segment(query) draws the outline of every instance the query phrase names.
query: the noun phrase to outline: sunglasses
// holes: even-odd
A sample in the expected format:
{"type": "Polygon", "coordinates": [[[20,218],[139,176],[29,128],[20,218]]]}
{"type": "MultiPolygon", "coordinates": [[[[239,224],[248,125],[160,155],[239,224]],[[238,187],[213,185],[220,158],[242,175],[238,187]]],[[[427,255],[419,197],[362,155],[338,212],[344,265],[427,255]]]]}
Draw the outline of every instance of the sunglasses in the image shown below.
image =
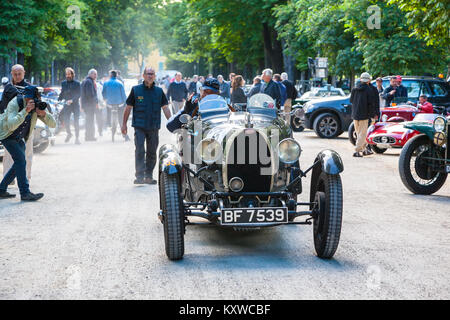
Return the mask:
{"type": "Polygon", "coordinates": [[[155,75],[155,73],[145,73],[145,75],[149,75],[150,76],[155,75]]]}

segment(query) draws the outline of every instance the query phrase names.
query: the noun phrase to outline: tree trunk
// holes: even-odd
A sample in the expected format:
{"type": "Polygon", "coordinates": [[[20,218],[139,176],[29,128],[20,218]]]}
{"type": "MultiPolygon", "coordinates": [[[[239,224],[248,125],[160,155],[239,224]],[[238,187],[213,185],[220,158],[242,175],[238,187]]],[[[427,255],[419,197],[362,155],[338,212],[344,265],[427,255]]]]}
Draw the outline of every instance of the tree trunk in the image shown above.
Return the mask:
{"type": "Polygon", "coordinates": [[[264,68],[268,68],[273,66],[271,64],[272,60],[272,47],[271,36],[269,27],[267,23],[263,23],[263,30],[264,50],[264,64],[265,64],[264,68]]]}
{"type": "Polygon", "coordinates": [[[281,73],[284,71],[283,62],[283,50],[282,45],[280,40],[278,40],[278,34],[275,29],[272,28],[271,32],[272,38],[273,49],[272,52],[272,69],[273,67],[275,73],[281,73]]]}

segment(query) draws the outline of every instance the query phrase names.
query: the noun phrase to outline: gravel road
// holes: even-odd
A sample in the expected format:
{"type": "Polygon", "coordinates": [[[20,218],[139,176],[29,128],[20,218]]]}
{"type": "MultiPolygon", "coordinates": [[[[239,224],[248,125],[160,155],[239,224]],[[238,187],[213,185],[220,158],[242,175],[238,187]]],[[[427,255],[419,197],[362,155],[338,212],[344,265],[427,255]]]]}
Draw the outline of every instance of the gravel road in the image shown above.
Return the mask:
{"type": "MultiPolygon", "coordinates": [[[[80,146],[63,143],[64,135],[57,137],[57,144],[34,158],[31,186],[33,192],[44,192],[46,197],[37,203],[22,203],[18,200],[1,200],[0,205],[0,299],[450,299],[450,181],[434,196],[419,196],[411,194],[402,184],[397,169],[399,151],[395,150],[361,159],[352,157],[352,148],[345,133],[336,140],[321,140],[311,131],[294,134],[302,146],[301,166],[307,168],[321,149],[330,148],[339,152],[344,160],[345,171],[342,175],[344,194],[344,218],[340,245],[333,260],[325,261],[315,257],[311,226],[289,226],[266,229],[249,233],[242,233],[206,226],[189,226],[185,238],[185,258],[179,262],[171,262],[165,257],[163,228],[157,217],[159,206],[157,186],[134,186],[134,143],[120,141],[112,145],[108,133],[98,142],[84,143],[80,146]]],[[[160,135],[160,143],[170,142],[173,138],[164,128],[160,135]]],[[[299,200],[306,200],[309,188],[309,177],[304,184],[304,193],[299,200]]]]}

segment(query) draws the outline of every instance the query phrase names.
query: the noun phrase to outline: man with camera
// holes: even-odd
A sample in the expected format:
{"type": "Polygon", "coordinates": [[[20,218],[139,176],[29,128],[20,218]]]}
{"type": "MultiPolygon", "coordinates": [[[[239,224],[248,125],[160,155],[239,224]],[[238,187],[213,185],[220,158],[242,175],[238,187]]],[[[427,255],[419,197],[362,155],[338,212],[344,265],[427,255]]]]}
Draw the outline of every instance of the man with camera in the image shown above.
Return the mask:
{"type": "MultiPolygon", "coordinates": [[[[13,98],[19,94],[23,93],[24,88],[30,84],[25,80],[25,76],[26,72],[23,66],[18,64],[11,67],[11,81],[5,85],[4,90],[0,104],[0,114],[4,112],[7,108],[8,104],[13,98]]],[[[27,167],[26,165],[27,179],[30,180],[31,178],[31,171],[33,156],[33,136],[32,134],[26,143],[26,157],[27,167]]],[[[6,150],[3,159],[3,173],[5,176],[13,164],[13,160],[11,156],[6,150]]],[[[14,184],[14,181],[11,183],[14,184]]]]}
{"type": "Polygon", "coordinates": [[[11,155],[14,162],[11,168],[0,183],[0,199],[13,198],[16,196],[8,193],[7,189],[10,183],[17,177],[20,192],[22,201],[36,201],[40,199],[44,196],[42,193],[34,194],[30,192],[28,180],[26,174],[26,167],[25,144],[32,134],[38,118],[51,128],[55,127],[56,123],[52,115],[46,112],[47,104],[41,101],[37,87],[33,86],[27,86],[24,90],[24,95],[20,94],[10,101],[4,113],[0,115],[0,140],[5,148],[11,155]]]}

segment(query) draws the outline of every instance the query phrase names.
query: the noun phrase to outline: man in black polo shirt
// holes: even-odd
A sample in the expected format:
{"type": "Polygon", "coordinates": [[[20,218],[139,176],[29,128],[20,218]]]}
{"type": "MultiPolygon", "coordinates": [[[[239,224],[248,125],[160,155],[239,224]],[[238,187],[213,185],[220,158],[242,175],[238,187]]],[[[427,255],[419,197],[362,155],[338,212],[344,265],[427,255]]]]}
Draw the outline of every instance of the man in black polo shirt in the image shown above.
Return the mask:
{"type": "Polygon", "coordinates": [[[161,123],[161,108],[163,109],[164,115],[168,119],[172,116],[169,108],[167,99],[162,89],[155,85],[155,70],[152,68],[145,68],[143,73],[144,83],[133,87],[126,102],[127,106],[124,113],[122,128],[122,134],[127,135],[127,122],[132,109],[133,115],[132,125],[135,131],[135,161],[136,175],[135,184],[155,184],[158,182],[152,177],[154,166],[155,168],[157,158],[156,153],[159,140],[159,131],[161,123]]]}

